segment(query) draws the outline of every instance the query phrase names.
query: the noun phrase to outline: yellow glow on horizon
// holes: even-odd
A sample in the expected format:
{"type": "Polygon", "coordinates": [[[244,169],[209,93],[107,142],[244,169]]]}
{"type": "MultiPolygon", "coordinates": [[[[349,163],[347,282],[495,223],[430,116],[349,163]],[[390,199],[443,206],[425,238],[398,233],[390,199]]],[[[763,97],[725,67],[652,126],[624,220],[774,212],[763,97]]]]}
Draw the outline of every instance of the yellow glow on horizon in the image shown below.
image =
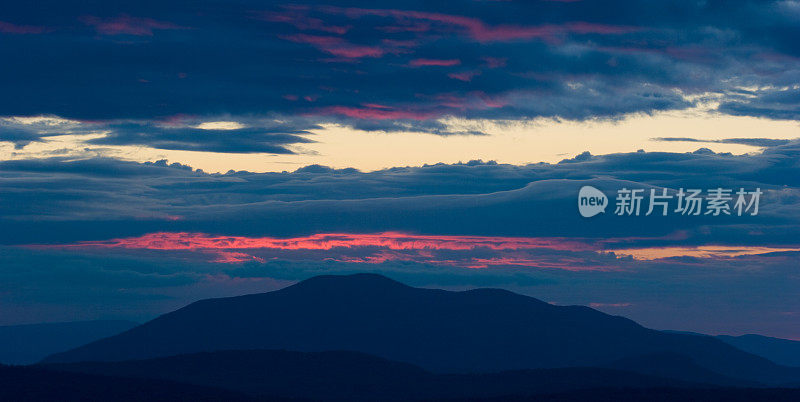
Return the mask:
{"type": "Polygon", "coordinates": [[[195,127],[199,129],[212,130],[234,130],[244,128],[245,126],[238,122],[234,121],[212,121],[208,122],[203,122],[195,127]]]}
{"type": "Polygon", "coordinates": [[[722,246],[706,245],[708,246],[686,247],[662,247],[631,249],[608,250],[622,256],[630,256],[637,260],[651,260],[674,257],[716,258],[729,258],[750,255],[756,255],[779,252],[799,252],[800,248],[787,248],[755,246],[722,246]]]}
{"type": "MultiPolygon", "coordinates": [[[[225,172],[232,169],[257,172],[278,171],[292,171],[303,166],[318,164],[339,168],[353,167],[366,172],[399,166],[419,166],[425,164],[466,162],[473,159],[494,160],[498,162],[519,165],[541,162],[554,163],[586,151],[596,155],[643,150],[650,152],[690,152],[702,147],[718,152],[741,154],[759,152],[761,148],[738,144],[652,141],[657,137],[686,137],[708,140],[731,138],[757,138],[790,139],[800,138],[800,124],[794,121],[723,115],[710,111],[707,107],[680,111],[659,112],[652,115],[635,114],[619,120],[559,121],[551,119],[537,119],[525,121],[505,121],[445,119],[444,123],[458,130],[477,130],[488,134],[442,136],[416,132],[368,132],[331,124],[304,136],[315,142],[289,146],[297,154],[238,154],[156,149],[145,146],[93,146],[86,144],[77,136],[48,137],[48,142],[30,144],[20,151],[8,143],[0,143],[0,159],[19,159],[57,155],[76,158],[99,155],[141,162],[162,159],[185,164],[211,172],[225,172]]],[[[200,124],[197,128],[230,129],[243,127],[236,121],[214,121],[200,124]]]]}

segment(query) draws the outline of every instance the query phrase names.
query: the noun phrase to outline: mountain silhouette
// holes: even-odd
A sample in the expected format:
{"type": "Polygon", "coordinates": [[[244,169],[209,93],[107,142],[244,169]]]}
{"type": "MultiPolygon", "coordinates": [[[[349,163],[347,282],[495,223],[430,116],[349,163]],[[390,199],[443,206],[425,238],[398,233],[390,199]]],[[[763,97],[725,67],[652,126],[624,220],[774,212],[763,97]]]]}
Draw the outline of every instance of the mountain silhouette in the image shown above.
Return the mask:
{"type": "Polygon", "coordinates": [[[704,385],[655,377],[621,370],[602,368],[572,368],[525,370],[478,374],[435,374],[409,364],[396,362],[356,352],[337,351],[321,352],[302,352],[262,350],[208,352],[136,361],[64,363],[47,365],[49,369],[109,376],[166,380],[233,390],[256,397],[304,398],[318,400],[413,400],[539,394],[598,388],[646,388],[669,387],[699,388],[704,385]]]}
{"type": "Polygon", "coordinates": [[[776,363],[788,366],[800,367],[800,341],[797,341],[752,334],[738,336],[718,335],[717,338],[737,348],[750,353],[764,357],[776,363]]]}
{"type": "Polygon", "coordinates": [[[318,276],[274,292],[199,301],[120,334],[48,357],[44,362],[115,361],[150,358],[207,351],[257,349],[281,349],[303,351],[349,350],[413,364],[435,372],[485,372],[542,368],[602,366],[628,358],[665,353],[686,356],[699,366],[723,376],[769,384],[798,384],[800,370],[777,365],[765,359],[739,350],[715,338],[662,332],[645,328],[628,319],[610,315],[582,306],[555,306],[533,298],[498,289],[478,289],[459,292],[414,288],[376,274],[357,274],[346,276],[318,276]]]}
{"type": "Polygon", "coordinates": [[[698,365],[689,357],[673,353],[656,354],[637,356],[625,358],[604,367],[614,368],[652,376],[699,383],[733,387],[758,386],[760,383],[721,375],[698,365]]]}
{"type": "Polygon", "coordinates": [[[131,321],[113,320],[99,320],[95,321],[30,324],[24,325],[0,326],[0,363],[9,364],[29,364],[37,362],[51,354],[72,349],[90,342],[120,333],[134,327],[139,324],[131,321]]]}

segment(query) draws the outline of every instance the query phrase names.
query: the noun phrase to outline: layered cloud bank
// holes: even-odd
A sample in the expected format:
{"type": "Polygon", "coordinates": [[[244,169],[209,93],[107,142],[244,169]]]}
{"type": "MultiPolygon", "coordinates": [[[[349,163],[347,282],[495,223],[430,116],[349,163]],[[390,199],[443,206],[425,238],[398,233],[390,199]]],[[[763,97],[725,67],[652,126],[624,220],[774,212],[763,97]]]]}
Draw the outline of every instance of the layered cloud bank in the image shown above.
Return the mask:
{"type": "MultiPolygon", "coordinates": [[[[309,140],[299,135],[327,122],[368,130],[420,131],[438,134],[480,134],[480,130],[455,128],[442,122],[442,118],[525,120],[540,117],[567,119],[615,118],[627,114],[683,109],[709,102],[716,113],[794,120],[798,119],[800,49],[796,46],[800,6],[793,0],[682,1],[663,3],[623,0],[586,2],[391,2],[300,3],[235,1],[194,3],[181,1],[91,4],[67,1],[7,6],[0,22],[0,51],[11,56],[2,65],[0,111],[5,116],[53,115],[93,124],[88,129],[105,134],[90,144],[146,146],[160,149],[238,153],[292,153],[293,147],[309,140]],[[229,130],[198,130],[199,123],[220,115],[244,124],[229,130]]],[[[52,134],[52,130],[0,126],[0,139],[21,146],[52,134]]]]}
{"type": "Polygon", "coordinates": [[[506,165],[476,161],[464,164],[401,168],[365,173],[352,169],[337,170],[313,165],[291,173],[250,173],[206,174],[181,165],[163,162],[143,164],[105,159],[70,160],[52,159],[1,162],[4,186],[2,220],[7,230],[0,235],[3,244],[61,243],[131,237],[157,232],[194,232],[231,236],[266,237],[295,237],[326,233],[368,233],[395,232],[422,235],[621,239],[615,248],[717,244],[760,246],[796,246],[798,237],[798,146],[795,142],[767,149],[761,154],[740,156],[703,151],[683,154],[641,152],[595,156],[587,154],[555,164],[506,165]],[[759,215],[685,216],[681,215],[628,217],[607,213],[588,220],[580,217],[575,207],[578,188],[590,184],[613,196],[620,188],[667,189],[672,195],[680,188],[762,189],[759,215]]]}

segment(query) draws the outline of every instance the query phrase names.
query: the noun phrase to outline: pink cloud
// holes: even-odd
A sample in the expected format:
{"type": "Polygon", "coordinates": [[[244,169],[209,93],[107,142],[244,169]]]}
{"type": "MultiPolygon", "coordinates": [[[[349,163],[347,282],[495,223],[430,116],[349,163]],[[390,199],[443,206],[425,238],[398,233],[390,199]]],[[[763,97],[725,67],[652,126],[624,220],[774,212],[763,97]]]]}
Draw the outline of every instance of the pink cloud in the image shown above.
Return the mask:
{"type": "Polygon", "coordinates": [[[508,102],[496,96],[491,96],[481,91],[478,91],[474,93],[483,103],[486,107],[491,108],[500,108],[508,105],[508,102]]]}
{"type": "Polygon", "coordinates": [[[563,24],[551,24],[534,26],[504,25],[491,26],[476,18],[448,14],[394,9],[372,9],[354,8],[320,7],[322,11],[334,14],[342,14],[354,19],[366,16],[390,17],[401,23],[395,28],[401,32],[405,26],[414,26],[413,24],[409,25],[409,21],[429,21],[446,27],[457,28],[466,32],[469,37],[480,42],[508,41],[512,40],[537,38],[544,39],[551,39],[558,35],[571,34],[622,34],[641,30],[637,27],[611,25],[582,22],[574,22],[563,24]]]}
{"type": "Polygon", "coordinates": [[[484,57],[481,58],[485,62],[487,67],[491,69],[496,68],[505,67],[507,64],[508,59],[506,58],[484,57]]]}
{"type": "Polygon", "coordinates": [[[44,27],[40,26],[24,25],[19,25],[7,22],[0,21],[0,33],[17,34],[40,34],[51,31],[51,29],[44,27]]]}
{"type": "Polygon", "coordinates": [[[432,28],[432,23],[423,21],[403,21],[402,23],[398,23],[398,25],[392,25],[376,27],[377,30],[382,31],[386,33],[421,33],[430,31],[432,28]]]}
{"type": "Polygon", "coordinates": [[[80,18],[80,21],[87,25],[94,27],[98,34],[105,35],[123,35],[152,36],[154,30],[168,30],[185,29],[187,28],[168,22],[159,21],[149,18],[144,18],[134,17],[124,14],[113,18],[101,18],[93,16],[84,16],[80,18]]]}
{"type": "Polygon", "coordinates": [[[212,262],[221,263],[239,263],[251,261],[265,262],[266,261],[262,258],[250,255],[245,253],[239,252],[219,251],[215,251],[216,257],[212,262]]]}
{"type": "MultiPolygon", "coordinates": [[[[766,258],[777,259],[788,258],[783,253],[800,251],[798,247],[710,246],[682,247],[668,246],[632,249],[616,249],[611,246],[641,238],[580,239],[576,238],[437,235],[425,235],[396,232],[368,233],[322,233],[306,236],[285,238],[269,237],[219,236],[202,233],[176,232],[159,232],[136,237],[84,242],[62,245],[32,245],[27,247],[94,250],[143,250],[174,253],[181,259],[193,254],[204,260],[219,263],[265,262],[269,259],[316,261],[330,260],[351,263],[379,264],[390,261],[403,261],[464,268],[481,269],[497,267],[527,267],[576,271],[607,271],[628,269],[626,264],[636,260],[655,261],[671,257],[694,256],[696,264],[700,259],[711,261],[736,258],[741,260],[743,264],[756,266],[766,258]]],[[[680,233],[651,239],[650,240],[681,239],[680,233]]],[[[373,105],[376,110],[383,105],[373,105]]]]}
{"type": "Polygon", "coordinates": [[[476,70],[472,70],[474,71],[469,71],[454,73],[450,73],[446,75],[449,77],[458,80],[468,82],[472,81],[473,78],[481,74],[481,72],[476,70]]]}
{"type": "Polygon", "coordinates": [[[421,235],[392,232],[369,234],[324,233],[303,237],[285,238],[229,236],[215,236],[202,233],[170,232],[159,232],[137,237],[85,242],[67,245],[30,246],[42,248],[150,250],[160,252],[182,253],[181,259],[189,252],[196,253],[202,258],[215,263],[239,263],[255,261],[260,262],[275,258],[302,260],[328,260],[352,263],[378,264],[390,261],[407,261],[438,265],[477,269],[504,266],[518,266],[574,270],[598,270],[606,268],[586,262],[582,259],[558,254],[554,256],[538,256],[530,254],[531,250],[541,249],[561,251],[592,251],[598,246],[585,242],[561,238],[537,238],[478,236],[421,235]]]}
{"type": "Polygon", "coordinates": [[[391,50],[375,46],[370,46],[358,45],[348,42],[343,39],[338,37],[301,34],[295,34],[293,35],[285,35],[281,37],[292,42],[309,44],[324,52],[343,58],[349,59],[366,58],[364,57],[376,58],[381,57],[391,50]]]}
{"type": "Polygon", "coordinates": [[[497,108],[506,106],[509,103],[500,96],[491,96],[481,91],[473,91],[464,96],[460,94],[446,93],[433,95],[421,94],[415,94],[417,98],[433,102],[436,106],[451,109],[467,110],[471,109],[478,110],[484,110],[488,108],[497,108]]]}
{"type": "Polygon", "coordinates": [[[238,249],[253,249],[268,248],[298,250],[330,250],[334,248],[376,246],[396,250],[424,249],[435,250],[472,250],[478,248],[484,248],[492,250],[509,250],[539,248],[545,248],[557,250],[596,250],[597,246],[583,241],[560,238],[543,238],[484,236],[420,235],[397,232],[386,232],[370,234],[330,233],[323,233],[302,237],[287,238],[230,236],[215,236],[203,233],[177,232],[158,232],[137,237],[113,239],[104,241],[90,241],[56,247],[101,248],[115,248],[169,250],[238,249]]]}
{"type": "Polygon", "coordinates": [[[329,25],[319,18],[314,18],[307,15],[308,7],[292,6],[287,6],[285,11],[281,12],[269,12],[260,14],[258,18],[271,22],[286,23],[291,25],[300,30],[311,30],[325,32],[342,35],[350,30],[352,26],[329,25]]]}
{"type": "Polygon", "coordinates": [[[427,59],[421,58],[419,59],[414,59],[409,62],[409,66],[417,67],[424,66],[453,66],[461,64],[461,61],[458,59],[427,59]]]}
{"type": "Polygon", "coordinates": [[[362,107],[340,106],[332,106],[324,108],[319,111],[320,114],[341,115],[353,118],[369,120],[409,119],[414,120],[425,120],[436,117],[440,114],[429,112],[424,112],[413,110],[407,110],[399,109],[387,106],[379,106],[367,104],[362,107]]]}

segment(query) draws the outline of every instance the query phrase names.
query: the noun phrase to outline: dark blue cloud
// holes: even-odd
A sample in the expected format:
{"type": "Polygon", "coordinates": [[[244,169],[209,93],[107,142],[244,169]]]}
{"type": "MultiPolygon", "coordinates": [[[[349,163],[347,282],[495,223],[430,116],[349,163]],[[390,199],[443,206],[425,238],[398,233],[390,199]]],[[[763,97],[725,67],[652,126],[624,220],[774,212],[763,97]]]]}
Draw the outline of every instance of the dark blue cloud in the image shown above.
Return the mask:
{"type": "Polygon", "coordinates": [[[16,149],[20,149],[32,142],[42,142],[42,135],[35,131],[12,127],[6,127],[0,126],[0,141],[10,142],[14,144],[16,149]]]}
{"type": "Polygon", "coordinates": [[[20,149],[32,142],[45,142],[44,137],[67,134],[69,129],[70,124],[49,124],[45,122],[34,122],[25,124],[12,118],[10,119],[0,119],[0,142],[9,142],[13,143],[16,149],[20,149]]]}
{"type": "MultiPolygon", "coordinates": [[[[69,118],[99,120],[135,119],[147,122],[177,115],[208,116],[277,115],[319,122],[337,122],[372,130],[404,130],[410,127],[440,134],[452,134],[433,119],[444,115],[516,119],[543,116],[577,119],[685,108],[694,104],[684,94],[725,93],[720,109],[723,113],[797,119],[795,89],[800,49],[793,38],[799,36],[795,1],[688,1],[658,3],[637,1],[523,2],[337,2],[336,6],[317,2],[290,5],[274,2],[170,2],[90,2],[70,1],[15,4],[4,10],[3,20],[12,26],[42,28],[1,31],[0,51],[10,56],[0,67],[0,83],[4,92],[0,106],[5,115],[53,114],[69,118]],[[785,88],[789,90],[762,89],[743,96],[743,88],[785,88]]],[[[105,141],[116,143],[144,142],[158,146],[174,141],[175,132],[167,130],[140,135],[125,131],[105,141]]],[[[289,138],[259,140],[256,133],[243,133],[248,138],[233,151],[280,152],[289,138]]],[[[193,141],[181,137],[179,149],[223,149],[214,139],[193,141]]],[[[28,141],[18,135],[7,140],[28,141]]]]}
{"type": "Polygon", "coordinates": [[[313,142],[299,135],[310,134],[308,131],[283,125],[278,125],[271,127],[264,127],[229,129],[206,129],[179,127],[159,127],[151,125],[127,123],[129,124],[113,124],[101,127],[105,130],[109,130],[109,134],[104,137],[87,141],[89,144],[112,145],[144,145],[162,149],[201,151],[231,153],[258,153],[289,154],[293,153],[285,145],[313,142]]]}
{"type": "Polygon", "coordinates": [[[795,72],[793,87],[777,89],[773,88],[747,92],[744,96],[739,96],[733,97],[720,105],[719,110],[725,113],[734,115],[755,116],[761,116],[769,118],[796,120],[800,118],[800,88],[798,88],[796,83],[800,76],[800,72],[795,72]]]}
{"type": "Polygon", "coordinates": [[[254,236],[294,236],[325,232],[369,233],[391,231],[449,235],[601,237],[628,237],[659,238],[683,231],[689,236],[656,240],[662,244],[796,244],[800,219],[798,144],[794,143],[768,148],[762,154],[741,156],[708,152],[682,153],[653,153],[639,152],[604,155],[585,155],[566,163],[517,166],[474,161],[455,165],[441,164],[368,172],[312,166],[290,173],[231,172],[227,174],[205,174],[182,165],[142,164],[102,159],[71,161],[60,159],[0,162],[0,167],[5,173],[0,201],[6,206],[0,218],[7,229],[0,238],[4,244],[62,242],[132,236],[159,231],[185,231],[254,236]],[[647,217],[631,218],[602,215],[590,220],[579,217],[574,206],[578,189],[587,183],[611,194],[622,188],[664,187],[676,192],[679,188],[761,188],[764,193],[758,217],[647,217]]]}
{"type": "Polygon", "coordinates": [[[769,147],[789,144],[792,140],[782,139],[758,138],[729,138],[717,140],[692,138],[686,137],[660,137],[652,139],[656,141],[673,142],[689,142],[712,143],[737,144],[761,147],[769,147]]]}

